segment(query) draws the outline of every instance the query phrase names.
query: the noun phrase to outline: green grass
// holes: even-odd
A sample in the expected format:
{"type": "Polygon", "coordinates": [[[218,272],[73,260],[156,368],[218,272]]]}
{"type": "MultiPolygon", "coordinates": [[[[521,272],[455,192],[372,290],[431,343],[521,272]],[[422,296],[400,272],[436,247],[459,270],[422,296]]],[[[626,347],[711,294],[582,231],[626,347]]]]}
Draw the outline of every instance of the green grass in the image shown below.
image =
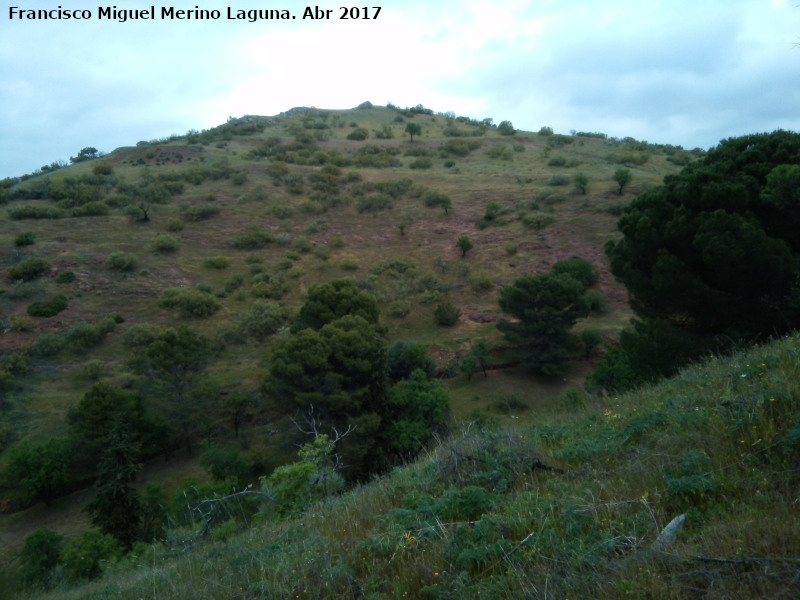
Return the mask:
{"type": "Polygon", "coordinates": [[[567,413],[552,403],[531,407],[539,413],[535,425],[482,429],[478,423],[463,421],[415,462],[384,477],[308,507],[302,517],[288,520],[236,520],[221,525],[209,539],[176,542],[191,531],[174,532],[172,544],[142,545],[98,582],[34,597],[63,600],[83,597],[196,599],[245,596],[279,598],[510,598],[530,597],[595,598],[645,597],[659,599],[695,597],[740,598],[795,596],[799,548],[793,505],[800,491],[796,468],[798,425],[794,419],[800,407],[800,337],[796,336],[689,367],[670,380],[615,398],[590,398],[582,409],[567,413]],[[681,514],[687,518],[672,544],[656,548],[655,542],[667,524],[681,514]]]}

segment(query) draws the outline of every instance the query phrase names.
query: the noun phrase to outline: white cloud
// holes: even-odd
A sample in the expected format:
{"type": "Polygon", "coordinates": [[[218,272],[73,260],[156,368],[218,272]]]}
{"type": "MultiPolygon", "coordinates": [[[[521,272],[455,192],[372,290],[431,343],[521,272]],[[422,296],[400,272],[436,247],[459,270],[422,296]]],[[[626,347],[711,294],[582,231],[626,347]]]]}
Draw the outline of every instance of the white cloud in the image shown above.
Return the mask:
{"type": "MultiPolygon", "coordinates": [[[[348,109],[367,99],[375,103],[418,104],[479,118],[511,119],[517,127],[535,130],[545,124],[564,132],[574,128],[688,146],[708,147],[729,136],[778,128],[800,129],[800,48],[795,48],[800,30],[800,9],[790,2],[762,0],[733,2],[685,0],[599,3],[575,0],[447,0],[439,3],[384,1],[378,20],[340,21],[335,5],[332,21],[278,21],[86,22],[10,22],[0,13],[0,106],[0,177],[28,172],[90,144],[106,151],[141,140],[217,125],[233,114],[274,114],[298,105],[348,109]]],[[[233,8],[264,9],[263,3],[243,0],[233,8]]],[[[149,7],[151,2],[126,2],[125,7],[149,7]]],[[[57,2],[38,2],[37,7],[58,6],[57,2]]],[[[294,11],[306,4],[286,2],[294,11]]]]}

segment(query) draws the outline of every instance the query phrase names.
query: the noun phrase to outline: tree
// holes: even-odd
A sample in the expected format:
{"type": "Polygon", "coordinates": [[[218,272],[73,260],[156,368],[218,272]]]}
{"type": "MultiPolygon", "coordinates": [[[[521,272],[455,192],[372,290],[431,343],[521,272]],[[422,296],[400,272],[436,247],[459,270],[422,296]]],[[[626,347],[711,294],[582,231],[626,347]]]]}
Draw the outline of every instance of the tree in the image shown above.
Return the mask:
{"type": "Polygon", "coordinates": [[[441,198],[440,205],[443,208],[446,215],[449,214],[449,210],[452,209],[452,202],[450,197],[446,195],[445,195],[441,198]]]}
{"type": "Polygon", "coordinates": [[[466,256],[467,252],[474,247],[474,246],[467,236],[462,236],[457,240],[456,246],[461,249],[462,253],[462,260],[466,256]]]}
{"type": "Polygon", "coordinates": [[[589,181],[588,177],[583,173],[578,173],[573,177],[573,182],[577,190],[581,192],[581,194],[586,194],[589,181]]]}
{"type": "Polygon", "coordinates": [[[728,139],[677,174],[665,177],[663,185],[641,194],[625,209],[617,225],[624,237],[605,246],[613,274],[626,285],[639,323],[620,340],[634,371],[661,377],[672,372],[681,364],[714,346],[718,348],[792,330],[800,325],[800,239],[797,235],[799,196],[793,183],[800,172],[800,134],[778,131],[728,139]]]}
{"type": "Polygon", "coordinates": [[[210,359],[211,348],[209,339],[193,331],[185,326],[181,326],[177,331],[171,330],[162,333],[155,341],[148,345],[144,353],[148,370],[154,379],[165,387],[168,392],[164,406],[171,420],[176,423],[182,435],[182,439],[189,454],[193,452],[191,440],[193,432],[193,423],[200,407],[193,405],[198,396],[197,391],[200,381],[210,359]]]}
{"type": "Polygon", "coordinates": [[[473,347],[470,352],[470,356],[475,358],[476,366],[481,368],[485,377],[488,377],[487,372],[487,368],[489,367],[492,356],[492,347],[484,340],[479,340],[473,347]]]}
{"type": "Polygon", "coordinates": [[[416,135],[421,135],[422,129],[420,125],[416,123],[410,122],[406,124],[405,131],[409,136],[412,143],[413,141],[413,137],[416,135]]]}
{"type": "Polygon", "coordinates": [[[70,162],[75,163],[81,162],[97,158],[100,154],[96,148],[92,147],[85,147],[81,149],[75,157],[70,157],[70,162]]]}
{"type": "Polygon", "coordinates": [[[619,186],[618,195],[622,195],[624,187],[629,184],[632,180],[632,175],[630,170],[621,168],[616,170],[612,177],[612,178],[619,186]]]}
{"type": "Polygon", "coordinates": [[[61,488],[71,480],[71,471],[73,456],[68,439],[63,438],[52,438],[43,444],[34,446],[24,443],[14,447],[10,452],[8,463],[3,473],[5,479],[9,484],[19,486],[23,494],[23,499],[27,502],[42,500],[48,507],[56,497],[61,488]]]}
{"type": "Polygon", "coordinates": [[[516,131],[511,121],[505,120],[498,125],[498,131],[501,135],[505,136],[509,136],[514,135],[516,131]]]}
{"type": "Polygon", "coordinates": [[[309,290],[307,299],[299,312],[292,325],[291,330],[295,333],[305,328],[320,329],[326,324],[346,315],[360,316],[371,325],[378,325],[380,311],[377,302],[373,296],[358,289],[355,283],[350,280],[335,280],[325,284],[315,285],[309,290]]]}
{"type": "Polygon", "coordinates": [[[19,558],[22,564],[22,577],[26,584],[31,585],[38,584],[46,589],[50,587],[50,575],[58,563],[62,544],[64,540],[63,536],[51,530],[41,528],[36,530],[25,538],[24,546],[19,558]]]}
{"type": "Polygon", "coordinates": [[[425,373],[426,377],[430,377],[434,372],[436,367],[436,363],[428,353],[427,348],[422,344],[416,344],[408,342],[402,340],[398,340],[389,348],[387,356],[389,378],[394,382],[409,378],[415,370],[420,369],[425,373]]]}
{"type": "Polygon", "coordinates": [[[138,464],[139,446],[132,439],[131,435],[122,427],[117,427],[109,436],[101,458],[98,477],[95,483],[97,493],[95,498],[85,509],[91,517],[92,522],[104,534],[110,535],[117,539],[124,548],[129,550],[140,537],[143,506],[139,495],[132,485],[142,465],[138,464]]]}
{"type": "Polygon", "coordinates": [[[405,379],[394,386],[389,395],[386,418],[390,424],[386,433],[387,444],[390,450],[405,458],[413,456],[420,450],[430,437],[433,430],[442,424],[449,409],[449,394],[441,381],[437,379],[429,380],[423,369],[416,369],[405,379]]]}
{"type": "Polygon", "coordinates": [[[124,393],[104,383],[97,383],[86,392],[80,402],[68,412],[67,418],[73,438],[78,442],[79,453],[90,461],[93,468],[102,450],[107,444],[110,433],[125,423],[133,432],[143,419],[144,408],[140,397],[124,393]]]}
{"type": "Polygon", "coordinates": [[[561,375],[569,369],[569,360],[574,356],[577,340],[569,331],[577,319],[588,315],[588,304],[585,298],[585,287],[570,275],[549,273],[535,276],[525,276],[501,290],[499,302],[502,311],[515,317],[519,322],[501,321],[497,326],[511,342],[518,345],[523,362],[536,370],[548,375],[561,375]]]}

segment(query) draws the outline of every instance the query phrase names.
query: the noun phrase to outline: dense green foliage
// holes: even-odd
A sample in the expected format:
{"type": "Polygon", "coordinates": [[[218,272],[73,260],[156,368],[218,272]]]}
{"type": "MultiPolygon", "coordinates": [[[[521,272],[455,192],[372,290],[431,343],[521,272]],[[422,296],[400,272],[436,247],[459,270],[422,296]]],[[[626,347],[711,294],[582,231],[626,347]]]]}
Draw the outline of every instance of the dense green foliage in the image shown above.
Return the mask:
{"type": "Polygon", "coordinates": [[[502,310],[516,318],[518,322],[502,321],[497,326],[519,349],[521,358],[525,364],[536,370],[549,375],[559,375],[567,372],[578,343],[569,330],[579,318],[587,316],[589,307],[585,298],[586,286],[569,274],[554,272],[535,276],[525,276],[501,290],[499,302],[502,310]]]}
{"type": "Polygon", "coordinates": [[[606,245],[612,271],[630,290],[632,307],[642,321],[622,342],[632,368],[646,375],[671,373],[678,365],[713,347],[724,347],[786,332],[800,325],[800,239],[797,235],[798,209],[797,181],[800,158],[800,134],[781,131],[727,140],[678,174],[666,177],[663,185],[638,196],[625,210],[618,224],[624,238],[606,245]]]}

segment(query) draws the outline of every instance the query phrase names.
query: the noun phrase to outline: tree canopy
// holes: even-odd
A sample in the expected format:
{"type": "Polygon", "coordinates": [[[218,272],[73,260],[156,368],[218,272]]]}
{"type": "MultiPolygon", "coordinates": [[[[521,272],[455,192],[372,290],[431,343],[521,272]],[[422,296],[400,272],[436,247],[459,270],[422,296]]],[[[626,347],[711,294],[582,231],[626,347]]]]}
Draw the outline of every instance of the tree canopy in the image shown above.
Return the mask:
{"type": "Polygon", "coordinates": [[[585,296],[586,288],[582,282],[567,273],[548,273],[546,274],[525,276],[501,290],[499,302],[502,311],[516,317],[516,322],[502,321],[497,325],[510,341],[518,345],[523,363],[545,374],[553,375],[565,373],[569,366],[569,361],[573,356],[577,341],[569,331],[577,319],[588,315],[589,304],[585,296]]]}
{"type": "MultiPolygon", "coordinates": [[[[703,347],[698,340],[719,345],[785,332],[800,325],[800,237],[797,233],[800,222],[800,134],[783,131],[727,139],[700,160],[685,167],[680,173],[665,177],[663,185],[641,194],[625,209],[618,223],[623,239],[606,244],[613,274],[626,285],[631,295],[631,305],[640,320],[647,321],[638,328],[641,335],[646,329],[673,344],[680,336],[693,342],[678,353],[690,359],[703,347]]],[[[659,370],[665,375],[677,365],[664,363],[659,370]]],[[[657,351],[650,360],[662,358],[657,351]]],[[[630,338],[627,347],[635,348],[630,338]]]]}

